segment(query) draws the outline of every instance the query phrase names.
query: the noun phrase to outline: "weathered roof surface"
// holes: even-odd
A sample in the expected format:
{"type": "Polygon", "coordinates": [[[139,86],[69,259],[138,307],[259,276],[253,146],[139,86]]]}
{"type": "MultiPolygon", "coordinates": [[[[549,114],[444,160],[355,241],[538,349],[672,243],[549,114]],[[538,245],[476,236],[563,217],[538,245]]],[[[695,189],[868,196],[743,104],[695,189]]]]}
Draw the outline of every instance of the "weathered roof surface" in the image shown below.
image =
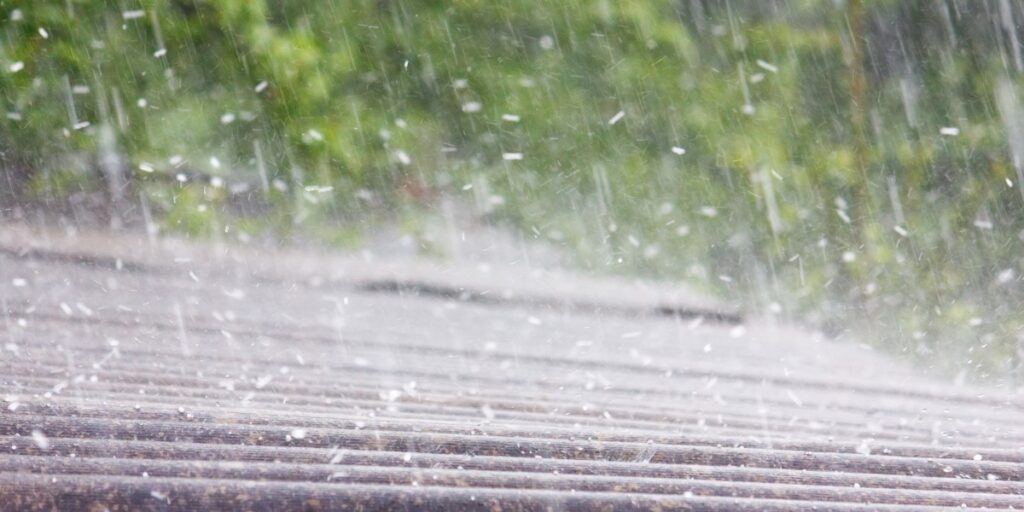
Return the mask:
{"type": "Polygon", "coordinates": [[[0,399],[0,510],[65,509],[336,509],[358,506],[392,509],[592,509],[596,507],[728,510],[837,510],[919,506],[1024,508],[1024,399],[998,390],[952,386],[920,376],[914,369],[855,344],[839,343],[766,320],[745,320],[716,302],[660,285],[595,280],[527,269],[393,262],[94,236],[39,235],[16,226],[0,226],[0,399]]]}

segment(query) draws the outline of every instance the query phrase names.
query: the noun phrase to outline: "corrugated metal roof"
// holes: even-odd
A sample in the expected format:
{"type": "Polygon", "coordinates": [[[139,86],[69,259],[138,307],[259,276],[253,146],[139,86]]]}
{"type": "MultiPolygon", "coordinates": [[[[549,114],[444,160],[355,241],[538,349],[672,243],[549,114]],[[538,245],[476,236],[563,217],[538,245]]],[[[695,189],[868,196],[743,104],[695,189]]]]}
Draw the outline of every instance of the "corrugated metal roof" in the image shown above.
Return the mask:
{"type": "Polygon", "coordinates": [[[560,276],[556,288],[526,270],[518,280],[498,268],[463,276],[456,268],[385,266],[307,255],[115,242],[52,241],[42,246],[23,237],[5,237],[0,259],[1,339],[0,374],[0,510],[254,509],[562,509],[847,510],[923,506],[1024,508],[1024,399],[1001,390],[948,385],[856,344],[833,341],[769,321],[746,320],[690,293],[670,304],[661,291],[612,283],[560,276]]]}

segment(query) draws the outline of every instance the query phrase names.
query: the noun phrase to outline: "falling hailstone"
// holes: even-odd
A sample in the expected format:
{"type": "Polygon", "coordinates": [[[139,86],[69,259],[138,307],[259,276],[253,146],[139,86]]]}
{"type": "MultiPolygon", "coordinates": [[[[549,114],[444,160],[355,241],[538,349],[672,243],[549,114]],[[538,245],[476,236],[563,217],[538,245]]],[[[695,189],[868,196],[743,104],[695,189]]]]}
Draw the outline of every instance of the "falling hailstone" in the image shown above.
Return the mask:
{"type": "Polygon", "coordinates": [[[869,439],[863,439],[860,444],[856,447],[855,451],[859,454],[866,456],[870,456],[872,452],[871,448],[868,444],[872,441],[869,439]]]}
{"type": "Polygon", "coordinates": [[[761,59],[757,59],[756,64],[761,68],[772,73],[778,73],[778,67],[761,59]]]}
{"type": "Polygon", "coordinates": [[[716,217],[719,214],[716,208],[709,206],[703,206],[699,209],[699,213],[703,216],[710,218],[716,217]]]}
{"type": "Polygon", "coordinates": [[[1013,268],[1008,268],[1003,270],[998,274],[997,279],[998,284],[1005,284],[1010,282],[1016,277],[1016,273],[1013,268]]]}
{"type": "Polygon", "coordinates": [[[496,416],[494,411],[488,404],[484,404],[481,408],[481,412],[487,420],[493,420],[496,416]]]}
{"type": "Polygon", "coordinates": [[[313,142],[321,142],[325,140],[325,138],[323,134],[317,130],[311,128],[302,135],[302,139],[304,143],[309,144],[313,142]]]}
{"type": "Polygon", "coordinates": [[[34,443],[39,449],[44,451],[49,450],[50,446],[49,440],[42,431],[36,429],[31,432],[32,439],[34,443]]]}

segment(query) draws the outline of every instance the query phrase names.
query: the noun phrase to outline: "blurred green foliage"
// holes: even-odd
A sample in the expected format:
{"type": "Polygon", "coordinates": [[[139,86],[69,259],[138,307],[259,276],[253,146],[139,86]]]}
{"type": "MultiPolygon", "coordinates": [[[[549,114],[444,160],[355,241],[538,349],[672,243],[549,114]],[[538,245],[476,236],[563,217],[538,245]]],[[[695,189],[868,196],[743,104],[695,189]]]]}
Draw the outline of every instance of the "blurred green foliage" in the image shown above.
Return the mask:
{"type": "Polygon", "coordinates": [[[794,316],[841,333],[854,326],[860,339],[911,355],[938,369],[1002,378],[1019,373],[1024,322],[1020,282],[1024,221],[1020,166],[1024,165],[1024,110],[1019,106],[1023,12],[1016,3],[954,0],[795,2],[552,0],[322,0],[0,1],[0,150],[8,187],[20,194],[70,194],[69,187],[106,190],[172,228],[194,234],[264,228],[286,237],[300,230],[352,245],[358,238],[352,226],[371,212],[417,212],[442,196],[462,197],[478,214],[568,246],[587,269],[683,279],[746,301],[755,309],[794,316]],[[119,171],[129,180],[109,184],[119,171]]]}

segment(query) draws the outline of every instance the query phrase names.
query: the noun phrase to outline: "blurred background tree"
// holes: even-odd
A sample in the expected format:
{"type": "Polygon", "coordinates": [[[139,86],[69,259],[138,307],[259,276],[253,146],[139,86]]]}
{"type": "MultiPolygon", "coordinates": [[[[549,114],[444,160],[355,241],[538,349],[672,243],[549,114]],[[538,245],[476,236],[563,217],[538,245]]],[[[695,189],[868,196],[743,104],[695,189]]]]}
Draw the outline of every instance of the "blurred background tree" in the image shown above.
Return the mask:
{"type": "Polygon", "coordinates": [[[569,248],[584,269],[684,280],[745,302],[753,309],[796,318],[912,357],[959,376],[1009,378],[1020,373],[1024,300],[1020,282],[1024,228],[1024,110],[1020,107],[1022,3],[1008,0],[863,0],[811,1],[416,0],[167,0],[0,0],[0,203],[6,216],[30,215],[222,236],[311,237],[335,242],[382,219],[409,218],[434,207],[438,197],[457,198],[485,222],[500,223],[569,248]]]}

